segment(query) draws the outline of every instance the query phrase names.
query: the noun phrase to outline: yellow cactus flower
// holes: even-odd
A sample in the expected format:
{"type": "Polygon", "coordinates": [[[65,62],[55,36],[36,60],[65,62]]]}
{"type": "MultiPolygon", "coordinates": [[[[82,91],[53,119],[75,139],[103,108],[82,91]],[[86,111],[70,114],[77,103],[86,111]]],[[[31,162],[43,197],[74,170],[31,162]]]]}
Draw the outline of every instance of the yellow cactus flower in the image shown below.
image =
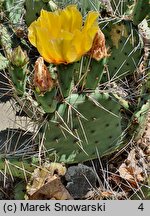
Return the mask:
{"type": "Polygon", "coordinates": [[[30,25],[28,29],[28,38],[32,45],[36,47],[38,51],[45,61],[56,64],[62,64],[60,63],[66,64],[74,62],[79,60],[85,54],[91,49],[95,36],[99,29],[97,19],[99,15],[98,12],[90,11],[87,16],[84,25],[83,24],[82,16],[75,5],[68,5],[65,9],[61,10],[57,10],[54,12],[50,12],[42,10],[39,18],[30,25]]]}

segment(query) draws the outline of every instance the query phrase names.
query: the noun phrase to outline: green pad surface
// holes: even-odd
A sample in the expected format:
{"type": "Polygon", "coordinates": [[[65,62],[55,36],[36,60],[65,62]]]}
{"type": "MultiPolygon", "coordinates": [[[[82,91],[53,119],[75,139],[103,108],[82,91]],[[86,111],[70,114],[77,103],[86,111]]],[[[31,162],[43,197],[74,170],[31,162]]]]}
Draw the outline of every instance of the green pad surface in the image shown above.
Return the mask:
{"type": "Polygon", "coordinates": [[[111,152],[120,147],[121,145],[122,130],[121,128],[120,105],[107,95],[96,93],[94,93],[87,96],[79,95],[75,94],[70,96],[71,97],[67,99],[67,103],[70,103],[70,106],[66,106],[66,109],[64,113],[61,117],[56,113],[57,118],[56,123],[51,121],[49,122],[45,137],[46,137],[45,143],[45,147],[52,152],[56,153],[59,161],[62,161],[67,163],[80,162],[96,158],[100,155],[102,156],[111,152]],[[78,111],[75,111],[76,107],[78,111]]]}
{"type": "Polygon", "coordinates": [[[125,13],[125,15],[130,13],[131,7],[132,9],[131,5],[134,4],[134,0],[110,0],[110,1],[114,14],[119,16],[123,16],[125,13]]]}
{"type": "MultiPolygon", "coordinates": [[[[142,48],[142,44],[140,43],[140,39],[137,28],[133,25],[131,21],[126,20],[118,21],[120,20],[115,20],[110,22],[106,24],[105,22],[105,26],[101,25],[101,27],[105,36],[107,45],[109,48],[110,56],[108,62],[108,66],[109,78],[112,80],[116,80],[116,79],[125,77],[130,74],[131,74],[135,71],[139,64],[141,59],[142,48]]],[[[107,78],[104,80],[102,81],[107,81],[107,78]]]]}

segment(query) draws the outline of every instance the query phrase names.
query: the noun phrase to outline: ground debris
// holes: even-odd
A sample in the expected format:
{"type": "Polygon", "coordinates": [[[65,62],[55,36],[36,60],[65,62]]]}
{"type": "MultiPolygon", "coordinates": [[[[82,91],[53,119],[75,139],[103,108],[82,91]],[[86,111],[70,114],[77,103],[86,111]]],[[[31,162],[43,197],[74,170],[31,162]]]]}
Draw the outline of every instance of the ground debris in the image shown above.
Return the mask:
{"type": "Polygon", "coordinates": [[[58,200],[68,200],[73,199],[61,181],[61,176],[65,175],[66,169],[67,168],[63,165],[58,163],[51,163],[49,164],[45,163],[40,167],[35,169],[29,182],[26,189],[27,189],[27,192],[26,199],[35,200],[51,200],[49,199],[58,200]]]}

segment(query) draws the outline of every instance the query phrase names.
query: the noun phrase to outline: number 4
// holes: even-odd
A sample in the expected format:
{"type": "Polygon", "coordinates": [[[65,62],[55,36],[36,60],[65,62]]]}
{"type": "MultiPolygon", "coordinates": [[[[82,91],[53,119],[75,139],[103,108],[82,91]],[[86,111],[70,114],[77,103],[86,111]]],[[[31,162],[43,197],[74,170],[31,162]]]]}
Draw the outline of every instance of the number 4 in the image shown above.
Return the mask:
{"type": "Polygon", "coordinates": [[[143,211],[144,209],[143,203],[141,203],[138,208],[139,210],[143,211]]]}

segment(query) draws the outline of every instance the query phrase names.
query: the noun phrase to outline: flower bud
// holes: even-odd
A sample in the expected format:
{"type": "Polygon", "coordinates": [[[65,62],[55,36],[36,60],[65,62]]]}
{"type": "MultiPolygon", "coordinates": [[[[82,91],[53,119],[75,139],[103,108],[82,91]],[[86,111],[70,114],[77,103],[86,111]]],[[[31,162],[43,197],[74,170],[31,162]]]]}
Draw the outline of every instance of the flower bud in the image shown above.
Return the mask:
{"type": "Polygon", "coordinates": [[[19,46],[12,51],[10,59],[12,64],[15,66],[20,67],[25,66],[23,65],[27,64],[28,60],[28,57],[26,52],[22,50],[20,46],[19,46]]]}
{"type": "Polygon", "coordinates": [[[44,63],[44,61],[42,57],[39,57],[35,63],[34,72],[34,85],[37,91],[44,93],[45,92],[49,91],[53,88],[54,84],[54,82],[50,75],[49,71],[48,70],[48,69],[44,63]]]}
{"type": "Polygon", "coordinates": [[[88,55],[89,55],[93,58],[98,61],[101,60],[101,59],[109,56],[107,52],[107,49],[105,45],[105,37],[101,30],[99,28],[99,31],[97,32],[93,41],[92,47],[88,53],[88,55]]]}

